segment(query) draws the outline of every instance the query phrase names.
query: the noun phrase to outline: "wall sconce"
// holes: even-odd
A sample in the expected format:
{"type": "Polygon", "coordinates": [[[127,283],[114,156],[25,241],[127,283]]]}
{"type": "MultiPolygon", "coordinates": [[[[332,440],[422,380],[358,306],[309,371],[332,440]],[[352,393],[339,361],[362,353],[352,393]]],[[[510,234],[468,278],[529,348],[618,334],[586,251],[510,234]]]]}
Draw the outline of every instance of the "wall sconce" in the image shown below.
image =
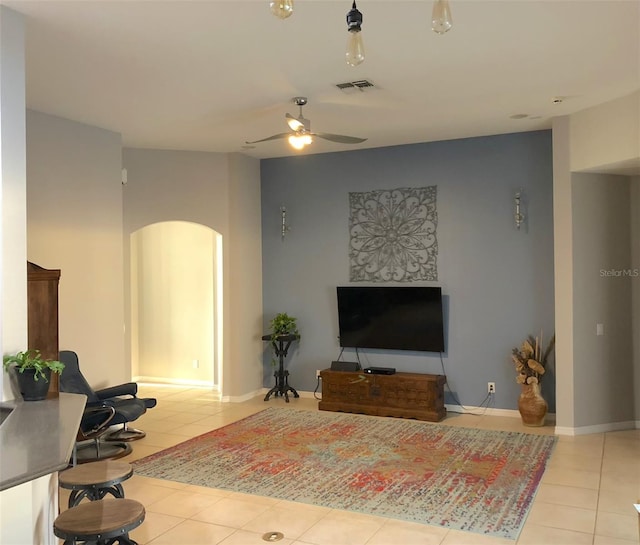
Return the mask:
{"type": "Polygon", "coordinates": [[[514,198],[515,210],[514,217],[516,228],[519,230],[521,226],[524,222],[526,218],[523,212],[522,197],[522,188],[515,194],[514,198]]]}
{"type": "Polygon", "coordinates": [[[290,230],[290,226],[287,224],[286,217],[286,208],[283,204],[280,208],[281,216],[281,237],[282,241],[284,241],[286,233],[290,230]]]}

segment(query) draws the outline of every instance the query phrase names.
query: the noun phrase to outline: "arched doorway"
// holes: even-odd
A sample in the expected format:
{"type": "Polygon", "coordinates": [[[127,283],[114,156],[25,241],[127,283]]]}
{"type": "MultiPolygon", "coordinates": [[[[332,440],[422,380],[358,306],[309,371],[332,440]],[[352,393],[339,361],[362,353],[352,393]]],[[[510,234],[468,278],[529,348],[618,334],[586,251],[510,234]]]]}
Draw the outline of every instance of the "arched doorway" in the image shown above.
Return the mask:
{"type": "Polygon", "coordinates": [[[132,375],[143,381],[204,386],[221,389],[222,375],[222,235],[205,226],[184,221],[171,221],[149,225],[131,234],[131,349],[132,375]]]}

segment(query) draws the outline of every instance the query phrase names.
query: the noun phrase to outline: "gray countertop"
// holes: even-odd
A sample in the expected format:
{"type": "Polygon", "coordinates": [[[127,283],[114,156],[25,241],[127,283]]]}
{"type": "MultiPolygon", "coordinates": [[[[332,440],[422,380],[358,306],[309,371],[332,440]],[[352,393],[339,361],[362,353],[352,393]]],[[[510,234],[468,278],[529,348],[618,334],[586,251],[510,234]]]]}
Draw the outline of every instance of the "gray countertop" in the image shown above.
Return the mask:
{"type": "Polygon", "coordinates": [[[21,400],[6,401],[0,404],[4,413],[9,408],[13,409],[0,426],[0,491],[66,468],[69,462],[86,402],[86,396],[78,394],[60,393],[45,400],[25,402],[21,400]]]}

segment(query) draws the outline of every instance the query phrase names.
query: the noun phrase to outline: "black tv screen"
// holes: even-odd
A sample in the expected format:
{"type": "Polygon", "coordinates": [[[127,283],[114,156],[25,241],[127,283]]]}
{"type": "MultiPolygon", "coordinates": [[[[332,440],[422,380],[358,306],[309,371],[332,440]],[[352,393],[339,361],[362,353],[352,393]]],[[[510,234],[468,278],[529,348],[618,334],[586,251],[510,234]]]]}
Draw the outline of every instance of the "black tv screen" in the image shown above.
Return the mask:
{"type": "Polygon", "coordinates": [[[349,286],[337,288],[340,347],[388,349],[435,352],[444,352],[444,336],[441,287],[361,287],[349,286]]]}

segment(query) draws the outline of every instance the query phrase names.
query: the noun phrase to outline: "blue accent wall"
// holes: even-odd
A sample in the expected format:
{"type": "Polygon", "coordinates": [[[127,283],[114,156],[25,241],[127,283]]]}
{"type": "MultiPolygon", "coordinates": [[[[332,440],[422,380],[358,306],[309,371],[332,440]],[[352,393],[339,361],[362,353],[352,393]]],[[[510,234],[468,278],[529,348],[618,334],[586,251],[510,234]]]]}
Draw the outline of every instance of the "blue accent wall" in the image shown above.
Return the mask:
{"type": "MultiPolygon", "coordinates": [[[[496,383],[495,408],[516,409],[520,387],[515,383],[516,372],[510,360],[511,349],[542,329],[548,339],[554,330],[552,142],[550,130],[335,153],[271,159],[261,161],[264,327],[279,311],[297,316],[301,340],[293,345],[286,362],[293,388],[311,392],[316,387],[315,370],[328,368],[339,355],[336,285],[349,285],[349,192],[437,185],[438,281],[400,284],[442,286],[444,301],[446,353],[430,353],[359,349],[362,366],[391,366],[401,371],[447,374],[449,388],[446,403],[455,403],[456,397],[465,406],[479,406],[484,400],[489,380],[496,383]],[[522,187],[524,211],[528,219],[519,231],[514,222],[514,194],[522,187]],[[282,241],[280,207],[285,204],[290,230],[282,241]]],[[[555,409],[554,377],[551,372],[543,383],[543,392],[552,413],[555,409]]],[[[265,342],[264,387],[274,385],[271,352],[265,342]]],[[[356,361],[354,349],[345,349],[342,360],[356,361]]]]}

